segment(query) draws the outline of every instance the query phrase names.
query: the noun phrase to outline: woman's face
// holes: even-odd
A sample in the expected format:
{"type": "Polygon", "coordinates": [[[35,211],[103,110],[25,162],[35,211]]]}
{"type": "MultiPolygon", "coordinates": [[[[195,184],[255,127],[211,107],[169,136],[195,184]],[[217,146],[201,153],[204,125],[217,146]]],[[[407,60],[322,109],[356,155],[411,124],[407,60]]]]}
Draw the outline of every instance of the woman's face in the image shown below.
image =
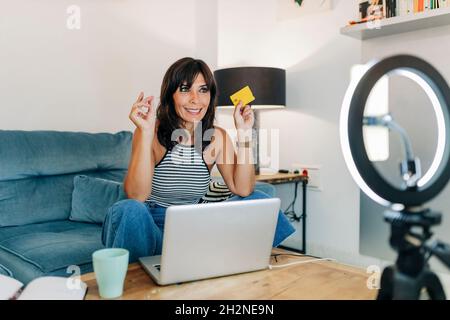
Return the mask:
{"type": "Polygon", "coordinates": [[[204,79],[204,77],[200,72],[193,82],[191,87],[189,88],[186,83],[182,83],[173,95],[174,105],[178,116],[186,123],[200,122],[206,114],[210,101],[210,91],[204,79]]]}

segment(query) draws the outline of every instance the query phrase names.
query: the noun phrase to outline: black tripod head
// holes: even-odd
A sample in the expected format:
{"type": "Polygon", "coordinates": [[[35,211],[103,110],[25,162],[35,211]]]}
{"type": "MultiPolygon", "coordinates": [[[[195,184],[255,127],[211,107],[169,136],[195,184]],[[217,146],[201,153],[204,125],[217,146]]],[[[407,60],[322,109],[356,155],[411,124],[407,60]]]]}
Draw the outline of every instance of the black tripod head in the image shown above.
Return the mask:
{"type": "Polygon", "coordinates": [[[426,242],[434,235],[431,231],[431,227],[440,225],[442,220],[442,213],[432,211],[429,209],[423,209],[419,211],[404,210],[399,212],[390,210],[385,211],[384,216],[385,221],[391,224],[391,230],[390,245],[397,251],[405,251],[414,249],[418,247],[428,255],[427,260],[433,255],[437,257],[437,258],[450,269],[450,245],[438,240],[436,240],[430,243],[426,242]],[[412,230],[413,228],[420,229],[421,233],[412,230]]]}
{"type": "Polygon", "coordinates": [[[381,288],[379,292],[378,299],[382,300],[391,299],[419,299],[424,288],[431,299],[445,299],[446,297],[441,284],[438,278],[429,268],[428,260],[434,255],[450,269],[450,246],[437,240],[431,243],[428,242],[433,235],[431,228],[440,224],[442,219],[442,214],[428,209],[411,210],[406,209],[401,211],[386,210],[384,214],[385,221],[391,225],[390,246],[399,253],[395,265],[385,269],[381,279],[381,288]]]}

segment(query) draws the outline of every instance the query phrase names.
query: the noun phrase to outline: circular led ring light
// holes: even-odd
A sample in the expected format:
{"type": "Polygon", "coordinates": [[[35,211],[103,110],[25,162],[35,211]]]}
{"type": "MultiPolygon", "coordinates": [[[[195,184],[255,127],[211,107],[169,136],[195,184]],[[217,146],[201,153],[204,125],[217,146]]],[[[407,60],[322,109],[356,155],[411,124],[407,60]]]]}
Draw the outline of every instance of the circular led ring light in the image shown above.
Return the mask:
{"type": "Polygon", "coordinates": [[[422,59],[408,55],[397,55],[372,64],[360,79],[355,79],[350,85],[346,93],[341,111],[340,126],[341,145],[346,163],[353,177],[361,189],[365,193],[372,199],[382,205],[400,209],[406,207],[421,205],[435,197],[446,185],[450,177],[450,90],[445,80],[435,68],[422,59]],[[438,124],[438,146],[432,164],[429,169],[419,181],[416,190],[408,189],[397,189],[387,182],[382,177],[369,159],[365,148],[363,136],[363,120],[366,103],[372,89],[380,78],[389,74],[395,74],[405,76],[419,84],[431,100],[438,124]]]}

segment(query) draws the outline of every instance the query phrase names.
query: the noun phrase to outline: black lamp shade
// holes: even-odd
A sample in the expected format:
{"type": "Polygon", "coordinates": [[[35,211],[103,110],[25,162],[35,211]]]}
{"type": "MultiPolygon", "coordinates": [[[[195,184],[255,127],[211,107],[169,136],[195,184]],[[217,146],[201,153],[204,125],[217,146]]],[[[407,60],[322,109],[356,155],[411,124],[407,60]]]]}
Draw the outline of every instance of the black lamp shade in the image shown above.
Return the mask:
{"type": "Polygon", "coordinates": [[[285,107],[286,103],[286,71],[278,68],[262,67],[238,67],[215,70],[214,75],[217,84],[218,98],[218,106],[233,106],[230,96],[239,90],[248,85],[253,93],[255,100],[251,103],[252,107],[263,106],[276,108],[277,107],[285,107]]]}

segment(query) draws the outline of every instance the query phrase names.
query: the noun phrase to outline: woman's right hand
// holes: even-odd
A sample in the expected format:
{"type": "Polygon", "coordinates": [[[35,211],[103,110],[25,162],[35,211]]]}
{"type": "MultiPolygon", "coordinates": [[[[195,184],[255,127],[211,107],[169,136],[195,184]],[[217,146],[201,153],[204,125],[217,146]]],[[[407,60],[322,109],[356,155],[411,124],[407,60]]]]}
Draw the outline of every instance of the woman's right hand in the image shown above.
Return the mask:
{"type": "Polygon", "coordinates": [[[136,125],[136,127],[144,131],[148,131],[153,132],[155,127],[156,113],[156,109],[152,104],[155,97],[151,96],[144,98],[144,94],[145,93],[141,92],[132,107],[129,116],[130,120],[136,125]]]}

